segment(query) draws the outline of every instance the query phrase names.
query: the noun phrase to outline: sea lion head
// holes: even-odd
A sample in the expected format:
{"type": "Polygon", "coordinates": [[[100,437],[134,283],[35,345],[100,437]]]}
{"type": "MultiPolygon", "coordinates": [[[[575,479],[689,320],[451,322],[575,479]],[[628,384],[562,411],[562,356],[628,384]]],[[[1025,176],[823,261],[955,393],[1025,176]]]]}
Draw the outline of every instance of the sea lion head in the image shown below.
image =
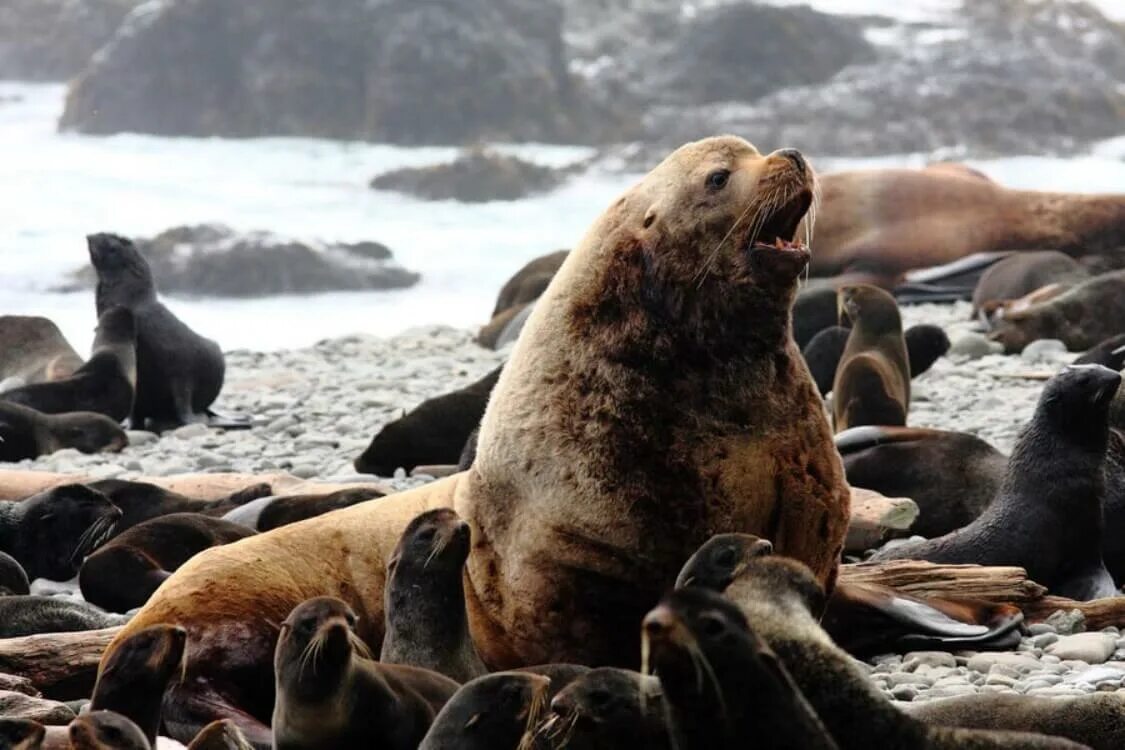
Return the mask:
{"type": "Polygon", "coordinates": [[[1046,383],[1036,409],[1035,421],[1044,420],[1064,434],[1082,436],[1099,437],[1098,444],[1104,444],[1108,428],[1108,414],[1110,406],[1118,391],[1122,378],[1122,374],[1101,365],[1092,364],[1088,365],[1068,365],[1046,383]]]}
{"type": "Polygon", "coordinates": [[[83,453],[90,454],[101,452],[118,452],[128,445],[128,436],[119,424],[105,415],[92,412],[72,412],[49,416],[47,420],[47,429],[49,444],[45,446],[48,452],[69,448],[73,448],[83,453]]]}
{"type": "Polygon", "coordinates": [[[107,306],[113,304],[126,304],[144,299],[155,294],[155,286],[150,266],[132,241],[122,236],[108,233],[87,235],[88,254],[98,278],[97,293],[100,308],[103,298],[107,300],[107,306]]]}
{"type": "Polygon", "coordinates": [[[171,679],[185,670],[186,660],[187,630],[175,625],[161,624],[145,628],[133,634],[111,652],[100,671],[94,691],[94,705],[107,708],[130,707],[138,701],[130,696],[162,697],[171,679]]]}
{"type": "Polygon", "coordinates": [[[388,577],[409,568],[420,573],[437,573],[461,570],[469,554],[471,534],[469,524],[461,519],[453,509],[439,508],[421,514],[412,520],[403,533],[388,563],[388,577]]]}
{"type": "Polygon", "coordinates": [[[750,559],[773,554],[772,542],[749,534],[729,533],[712,536],[685,564],[676,581],[675,588],[698,587],[721,593],[738,577],[750,559]]]}
{"type": "Polygon", "coordinates": [[[759,339],[772,351],[789,331],[789,316],[798,278],[811,257],[798,229],[811,230],[811,220],[801,225],[813,203],[816,181],[812,168],[798,151],[787,149],[763,155],[749,142],[734,136],[719,136],[688,144],[675,151],[604,213],[579,247],[569,256],[559,277],[570,276],[565,283],[553,283],[549,289],[567,293],[572,327],[588,334],[591,328],[616,331],[617,338],[634,341],[649,361],[664,344],[687,343],[712,351],[728,342],[743,350],[743,343],[759,339]]]}
{"type": "Polygon", "coordinates": [[[621,747],[623,741],[638,742],[643,747],[643,727],[655,718],[663,732],[663,692],[658,678],[619,668],[604,667],[592,670],[576,679],[559,692],[551,702],[551,715],[537,731],[537,736],[549,737],[555,747],[575,746],[601,749],[621,747]]]}
{"type": "Polygon", "coordinates": [[[58,581],[67,581],[75,576],[85,558],[109,538],[122,514],[104,495],[83,485],[73,484],[53,488],[22,502],[19,544],[23,551],[19,557],[31,579],[42,578],[58,581]]]}
{"type": "Polygon", "coordinates": [[[10,750],[32,750],[40,747],[46,732],[45,728],[42,724],[28,719],[8,718],[0,718],[0,747],[10,750]]]}
{"type": "Polygon", "coordinates": [[[523,672],[500,672],[483,676],[466,683],[443,708],[427,735],[421,748],[463,748],[467,750],[502,747],[515,747],[528,731],[538,723],[540,714],[546,706],[551,679],[541,675],[523,672]]]}
{"type": "Polygon", "coordinates": [[[74,750],[150,750],[151,746],[144,734],[132,721],[112,711],[93,711],[80,715],[69,724],[70,747],[74,750]]]}
{"type": "Polygon", "coordinates": [[[740,573],[727,588],[726,595],[739,602],[768,601],[773,610],[791,618],[810,616],[819,621],[828,602],[824,590],[810,569],[798,560],[779,556],[765,556],[749,560],[740,573]]]}
{"type": "Polygon", "coordinates": [[[330,597],[315,597],[297,606],[282,624],[275,654],[275,669],[279,695],[283,686],[297,696],[320,698],[334,693],[339,687],[354,652],[369,655],[366,647],[356,634],[357,617],[348,605],[341,600],[330,597]]]}
{"type": "Polygon", "coordinates": [[[872,334],[901,332],[901,317],[895,298],[883,289],[870,285],[845,285],[838,290],[838,307],[841,320],[847,319],[854,326],[872,334]]]}

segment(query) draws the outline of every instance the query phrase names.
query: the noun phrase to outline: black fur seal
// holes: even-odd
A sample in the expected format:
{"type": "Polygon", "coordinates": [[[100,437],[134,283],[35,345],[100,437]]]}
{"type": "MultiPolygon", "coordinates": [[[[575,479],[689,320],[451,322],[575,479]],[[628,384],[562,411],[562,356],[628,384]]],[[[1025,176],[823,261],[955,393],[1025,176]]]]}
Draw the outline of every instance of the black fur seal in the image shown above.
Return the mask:
{"type": "Polygon", "coordinates": [[[2,315],[0,319],[0,381],[12,379],[23,385],[50,381],[70,376],[83,364],[83,360],[71,346],[54,322],[46,318],[35,316],[2,315]]]}
{"type": "Polygon", "coordinates": [[[139,728],[127,718],[115,712],[102,710],[81,714],[69,725],[68,732],[71,750],[151,750],[152,745],[139,728]]]}
{"type": "Polygon", "coordinates": [[[127,435],[117,422],[106,416],[89,412],[77,412],[53,415],[46,414],[27,407],[0,400],[0,461],[15,462],[50,454],[70,447],[88,454],[105,451],[118,452],[128,444],[127,435]]]}
{"type": "Polygon", "coordinates": [[[85,557],[109,537],[122,514],[104,495],[85,486],[76,484],[58,486],[19,502],[0,502],[0,550],[8,553],[22,566],[29,579],[45,578],[56,581],[68,581],[76,575],[85,557]]]}
{"type": "Polygon", "coordinates": [[[841,313],[845,311],[853,326],[836,372],[833,384],[834,427],[837,432],[860,425],[905,425],[910,399],[910,370],[899,310],[893,297],[882,289],[866,285],[841,287],[839,294],[841,313]]]}
{"type": "Polygon", "coordinates": [[[13,638],[48,633],[61,633],[94,630],[122,625],[130,619],[126,616],[109,614],[90,604],[58,596],[44,596],[22,595],[0,597],[0,638],[13,638]]]}
{"type": "Polygon", "coordinates": [[[0,551],[0,597],[26,595],[30,593],[29,581],[26,573],[17,560],[4,552],[0,551]]]}
{"type": "Polygon", "coordinates": [[[352,488],[324,494],[269,496],[256,499],[226,513],[223,519],[264,532],[384,496],[384,492],[374,488],[352,488]]]}
{"type": "Polygon", "coordinates": [[[387,750],[416,750],[440,710],[460,687],[456,682],[427,670],[375,662],[365,657],[366,648],[355,632],[356,616],[341,600],[320,596],[300,604],[283,623],[275,654],[276,696],[272,724],[275,750],[315,750],[375,747],[387,750]]]}
{"type": "Polygon", "coordinates": [[[136,320],[137,343],[136,347],[137,379],[131,422],[135,429],[143,429],[149,419],[161,426],[176,426],[209,420],[209,409],[223,388],[225,361],[218,344],[195,333],[158,300],[155,281],[148,263],[129,239],[111,234],[93,234],[87,238],[90,259],[98,277],[96,292],[97,313],[101,315],[114,305],[130,309],[136,320]]]}
{"type": "Polygon", "coordinates": [[[1104,474],[1108,437],[1108,409],[1121,381],[1121,374],[1097,365],[1067,366],[1046,384],[1030,424],[1023,430],[1010,459],[1007,473],[995,501],[970,525],[939,538],[921,542],[907,543],[876,553],[874,560],[913,559],[952,564],[1015,565],[1025,568],[1032,579],[1048,587],[1051,593],[1083,601],[1117,594],[1116,587],[1102,559],[1103,505],[1106,495],[1104,474]]]}
{"type": "Polygon", "coordinates": [[[191,558],[206,549],[234,542],[253,535],[255,531],[235,523],[194,513],[175,513],[146,521],[123,532],[92,553],[86,560],[79,573],[79,581],[83,597],[91,603],[113,612],[126,612],[143,605],[157,588],[176,570],[191,558]]]}
{"type": "Polygon", "coordinates": [[[517,750],[523,738],[537,722],[540,712],[546,707],[550,680],[543,676],[522,672],[501,672],[476,678],[462,686],[437,715],[418,750],[517,750]]]}
{"type": "Polygon", "coordinates": [[[1,393],[0,399],[26,406],[47,414],[60,414],[72,412],[91,412],[104,415],[119,423],[127,418],[132,411],[136,373],[136,361],[135,350],[136,328],[132,312],[123,307],[112,307],[100,316],[92,354],[89,360],[68,377],[54,381],[29,385],[1,393]]]}
{"type": "Polygon", "coordinates": [[[227,497],[210,500],[191,498],[150,483],[118,479],[90,481],[86,486],[105,495],[123,514],[113,533],[118,534],[148,520],[175,513],[196,513],[211,516],[222,516],[257,499],[272,495],[272,487],[266,483],[252,485],[227,497]]]}
{"type": "Polygon", "coordinates": [[[141,730],[150,743],[155,744],[161,721],[163,702],[169,683],[182,673],[186,654],[187,632],[176,625],[155,625],[139,631],[127,639],[107,658],[100,671],[92,694],[90,711],[114,711],[134,722],[141,730]]]}
{"type": "Polygon", "coordinates": [[[354,462],[356,470],[362,473],[391,477],[399,466],[409,472],[419,465],[434,464],[457,464],[471,432],[478,427],[487,405],[489,396],[503,369],[498,367],[479,380],[463,388],[429,399],[399,419],[385,425],[375,436],[366,450],[354,462]]]}
{"type": "Polygon", "coordinates": [[[834,750],[838,747],[777,656],[749,627],[739,608],[719,594],[698,587],[672,591],[644,618],[643,627],[647,665],[659,676],[669,708],[669,728],[676,747],[731,749],[750,747],[784,749],[834,750]]]}
{"type": "Polygon", "coordinates": [[[668,732],[663,688],[658,678],[625,669],[603,667],[591,671],[575,680],[555,696],[551,703],[552,715],[536,729],[534,748],[571,748],[575,750],[614,750],[634,746],[648,750],[673,750],[668,732]]]}
{"type": "Polygon", "coordinates": [[[386,625],[380,660],[384,664],[400,664],[429,669],[463,683],[487,672],[469,633],[463,586],[464,565],[470,550],[470,526],[451,509],[436,509],[419,515],[407,526],[387,566],[387,582],[384,594],[384,606],[386,625]]]}
{"type": "Polygon", "coordinates": [[[46,732],[45,728],[42,724],[28,719],[0,718],[0,748],[7,750],[39,750],[46,732]]]}
{"type": "Polygon", "coordinates": [[[1120,372],[1125,366],[1125,334],[1120,334],[1107,339],[1088,350],[1074,360],[1072,364],[1099,364],[1120,372]]]}

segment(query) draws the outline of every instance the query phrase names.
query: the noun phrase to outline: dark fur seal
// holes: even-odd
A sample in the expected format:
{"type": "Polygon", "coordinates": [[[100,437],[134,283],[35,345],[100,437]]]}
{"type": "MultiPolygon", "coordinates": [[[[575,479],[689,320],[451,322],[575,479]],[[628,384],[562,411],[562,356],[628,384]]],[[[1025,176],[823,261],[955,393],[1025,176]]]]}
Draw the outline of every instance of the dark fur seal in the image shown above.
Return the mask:
{"type": "Polygon", "coordinates": [[[146,628],[130,636],[103,664],[93,691],[90,706],[91,711],[114,711],[134,722],[142,731],[150,743],[155,743],[160,726],[165,693],[172,679],[182,674],[186,651],[187,634],[184,629],[174,625],[158,625],[146,628]]]}
{"type": "Polygon", "coordinates": [[[1125,366],[1125,334],[1119,334],[1103,341],[1082,354],[1074,360],[1072,364],[1099,364],[1120,372],[1125,366]]]}
{"type": "Polygon", "coordinates": [[[803,748],[809,750],[834,750],[838,747],[779,659],[748,625],[738,607],[718,594],[699,587],[672,591],[642,622],[648,666],[659,676],[670,711],[668,725],[676,747],[705,748],[803,748]]]}
{"type": "Polygon", "coordinates": [[[517,271],[501,288],[492,314],[494,318],[510,308],[535,301],[541,294],[562,265],[569,253],[569,250],[559,250],[531,260],[517,271]]]}
{"type": "Polygon", "coordinates": [[[112,612],[126,612],[143,605],[160,584],[189,559],[205,549],[237,541],[255,534],[253,530],[235,523],[194,513],[175,513],[146,521],[123,532],[92,553],[83,564],[79,574],[79,581],[83,597],[89,602],[112,612]]]}
{"type": "Polygon", "coordinates": [[[547,705],[550,680],[543,676],[518,672],[501,672],[477,678],[463,685],[438,713],[418,750],[516,750],[521,747],[521,740],[537,722],[540,713],[547,705]]]}
{"type": "Polygon", "coordinates": [[[103,415],[90,412],[80,412],[52,415],[45,414],[21,405],[0,401],[0,461],[15,462],[53,453],[68,448],[73,448],[88,454],[105,451],[118,452],[128,444],[127,435],[118,423],[103,415]]]}
{"type": "Polygon", "coordinates": [[[61,485],[19,502],[0,502],[0,549],[17,560],[31,580],[42,578],[57,581],[67,581],[75,576],[85,557],[109,537],[122,514],[104,495],[82,485],[61,485]]]}
{"type": "Polygon", "coordinates": [[[256,499],[226,513],[223,519],[264,532],[384,496],[384,492],[374,488],[352,488],[324,494],[270,496],[256,499]]]}
{"type": "Polygon", "coordinates": [[[1032,579],[1048,587],[1052,593],[1083,601],[1116,594],[1116,587],[1102,560],[1103,502],[1106,495],[1104,473],[1108,438],[1107,415],[1109,405],[1121,381],[1121,374],[1097,365],[1067,367],[1046,384],[1031,422],[1023,431],[1010,459],[1007,473],[995,501],[970,526],[929,541],[903,544],[876,554],[875,560],[916,559],[934,562],[992,565],[1015,565],[1025,568],[1032,579]]]}
{"type": "Polygon", "coordinates": [[[375,436],[368,447],[354,462],[356,470],[362,473],[391,476],[399,466],[409,472],[419,465],[432,464],[457,464],[471,432],[478,427],[487,405],[489,395],[499,378],[502,368],[496,368],[477,381],[463,388],[429,399],[399,419],[385,425],[375,436]]]}
{"type": "Polygon", "coordinates": [[[867,750],[871,748],[916,748],[924,750],[1032,750],[1049,748],[1075,750],[1081,746],[1065,740],[1021,733],[995,732],[932,727],[897,710],[855,664],[854,660],[834,644],[817,622],[826,602],[822,588],[804,565],[792,559],[770,556],[751,559],[743,571],[727,590],[725,595],[739,606],[753,631],[766,641],[780,659],[841,750],[867,750]]]}
{"type": "Polygon", "coordinates": [[[4,315],[0,317],[0,381],[13,379],[25,385],[60,379],[70,376],[83,364],[83,360],[68,342],[54,322],[44,317],[4,315]]]}
{"type": "Polygon", "coordinates": [[[7,750],[39,750],[46,732],[45,728],[42,724],[28,719],[0,718],[0,748],[7,750]]]}
{"type": "Polygon", "coordinates": [[[840,308],[852,322],[852,329],[833,383],[834,424],[837,432],[860,425],[905,425],[910,399],[910,369],[898,306],[891,295],[873,285],[844,286],[839,292],[840,308]]]}
{"type": "Polygon", "coordinates": [[[1001,343],[1009,354],[1019,352],[1031,341],[1046,338],[1060,339],[1072,352],[1086,350],[1125,330],[1125,271],[1117,271],[1099,276],[1077,285],[1061,295],[1022,310],[1007,313],[999,320],[989,337],[1001,343]]]}
{"type": "Polygon", "coordinates": [[[191,741],[186,750],[254,750],[237,726],[231,720],[219,720],[208,725],[191,741]]]}
{"type": "Polygon", "coordinates": [[[106,479],[88,483],[88,487],[103,494],[122,511],[122,516],[115,529],[116,534],[149,520],[174,513],[197,513],[210,516],[222,516],[252,501],[273,494],[269,484],[263,483],[253,485],[224,498],[209,500],[191,498],[150,483],[118,479],[106,479]]]}
{"type": "Polygon", "coordinates": [[[72,412],[95,412],[120,422],[129,416],[132,409],[136,376],[135,342],[136,330],[133,315],[129,310],[121,307],[112,307],[100,316],[92,354],[89,360],[68,377],[50,382],[34,384],[0,393],[0,399],[26,406],[47,414],[60,414],[72,412]]]}
{"type": "Polygon", "coordinates": [[[535,732],[536,748],[572,748],[576,750],[616,750],[627,747],[645,748],[649,750],[671,750],[672,746],[665,721],[666,717],[663,688],[658,678],[623,669],[604,667],[590,671],[567,686],[551,702],[552,714],[535,732]]]}
{"type": "Polygon", "coordinates": [[[151,750],[152,744],[135,724],[127,718],[112,711],[103,711],[85,713],[77,717],[68,728],[71,750],[151,750]]]}
{"type": "Polygon", "coordinates": [[[365,647],[354,631],[356,616],[342,601],[320,596],[298,606],[283,624],[275,656],[276,699],[273,717],[274,749],[279,750],[316,750],[376,747],[392,750],[415,750],[429,729],[437,713],[457,691],[459,684],[439,674],[407,666],[380,664],[364,657],[365,647]]]}
{"type": "Polygon", "coordinates": [[[136,354],[137,371],[136,390],[131,419],[134,429],[143,429],[149,419],[163,426],[207,421],[209,408],[218,396],[223,385],[225,366],[222,351],[216,343],[195,333],[158,300],[155,281],[148,263],[129,239],[109,234],[94,234],[87,238],[90,259],[98,277],[96,292],[97,311],[100,316],[113,306],[127,307],[135,316],[137,337],[136,354]]]}
{"type": "Polygon", "coordinates": [[[13,638],[48,633],[61,633],[94,630],[122,625],[128,621],[128,617],[107,613],[89,604],[64,597],[23,595],[0,597],[0,638],[13,638]]]}
{"type": "MultiPolygon", "coordinates": [[[[837,369],[846,348],[851,329],[841,326],[832,326],[819,332],[802,350],[802,354],[822,395],[829,393],[832,389],[837,369]]],[[[908,359],[910,377],[914,378],[928,371],[935,361],[947,352],[951,344],[946,334],[939,326],[923,324],[906,329],[904,336],[908,359]]]]}
{"type": "Polygon", "coordinates": [[[407,527],[387,566],[387,582],[384,593],[386,626],[380,659],[382,663],[408,665],[432,670],[463,683],[488,672],[474,646],[469,631],[465,607],[463,582],[464,566],[470,550],[470,528],[452,509],[436,509],[419,515],[407,527]]]}
{"type": "Polygon", "coordinates": [[[4,552],[0,551],[0,597],[26,595],[30,593],[30,587],[27,575],[23,568],[16,559],[4,552]]]}
{"type": "Polygon", "coordinates": [[[1015,253],[991,266],[981,277],[973,292],[972,315],[974,319],[982,313],[987,316],[994,312],[1000,303],[1018,299],[1036,290],[1054,283],[1073,284],[1089,277],[1089,272],[1073,257],[1054,250],[1015,253]]]}
{"type": "Polygon", "coordinates": [[[842,457],[850,485],[875,491],[889,497],[909,497],[918,505],[920,513],[910,532],[929,538],[943,535],[972,523],[989,505],[1000,489],[1009,459],[985,441],[971,434],[923,428],[864,426],[845,431],[836,435],[836,445],[842,457]]]}
{"type": "Polygon", "coordinates": [[[1118,750],[1125,746],[1125,697],[1117,693],[1103,693],[1071,698],[1053,698],[1024,695],[993,693],[976,694],[902,705],[907,714],[933,725],[983,729],[994,729],[1030,732],[1066,738],[1098,750],[1118,750]]]}

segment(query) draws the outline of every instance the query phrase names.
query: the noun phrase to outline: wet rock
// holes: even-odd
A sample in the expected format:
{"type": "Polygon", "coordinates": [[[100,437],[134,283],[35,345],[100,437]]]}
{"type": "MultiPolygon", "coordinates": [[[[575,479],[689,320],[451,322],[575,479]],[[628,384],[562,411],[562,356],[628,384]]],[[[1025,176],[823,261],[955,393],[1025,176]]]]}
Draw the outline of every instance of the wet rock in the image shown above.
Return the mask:
{"type": "Polygon", "coordinates": [[[32,81],[66,81],[81,71],[89,62],[95,52],[111,38],[126,16],[141,0],[4,0],[0,5],[0,79],[32,81]]]}
{"type": "Polygon", "coordinates": [[[1116,638],[1111,634],[1097,632],[1095,633],[1085,633],[1063,636],[1055,643],[1046,648],[1049,653],[1063,660],[1074,660],[1084,662],[1088,664],[1101,664],[1107,661],[1113,654],[1116,649],[1116,638]]]}
{"type": "Polygon", "coordinates": [[[466,152],[453,162],[426,167],[398,169],[375,177],[371,182],[372,188],[406,193],[427,200],[454,200],[465,202],[509,201],[552,190],[562,182],[569,170],[560,170],[535,164],[482,148],[476,148],[466,152]]]}

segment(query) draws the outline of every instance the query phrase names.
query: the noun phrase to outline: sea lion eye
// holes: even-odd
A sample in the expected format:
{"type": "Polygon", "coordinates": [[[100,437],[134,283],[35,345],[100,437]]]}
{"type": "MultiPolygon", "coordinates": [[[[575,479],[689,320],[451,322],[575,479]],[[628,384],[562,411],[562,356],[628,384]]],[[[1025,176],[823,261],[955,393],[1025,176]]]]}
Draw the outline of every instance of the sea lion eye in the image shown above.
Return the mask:
{"type": "Polygon", "coordinates": [[[700,616],[700,623],[702,632],[705,636],[714,637],[721,634],[726,629],[722,620],[718,615],[708,613],[700,616]]]}
{"type": "Polygon", "coordinates": [[[733,566],[737,561],[737,555],[734,549],[728,547],[719,551],[716,557],[716,561],[723,566],[733,566]]]}
{"type": "Polygon", "coordinates": [[[730,170],[725,169],[721,169],[710,173],[706,179],[706,185],[709,190],[716,191],[722,190],[728,183],[730,175],[730,170]]]}

